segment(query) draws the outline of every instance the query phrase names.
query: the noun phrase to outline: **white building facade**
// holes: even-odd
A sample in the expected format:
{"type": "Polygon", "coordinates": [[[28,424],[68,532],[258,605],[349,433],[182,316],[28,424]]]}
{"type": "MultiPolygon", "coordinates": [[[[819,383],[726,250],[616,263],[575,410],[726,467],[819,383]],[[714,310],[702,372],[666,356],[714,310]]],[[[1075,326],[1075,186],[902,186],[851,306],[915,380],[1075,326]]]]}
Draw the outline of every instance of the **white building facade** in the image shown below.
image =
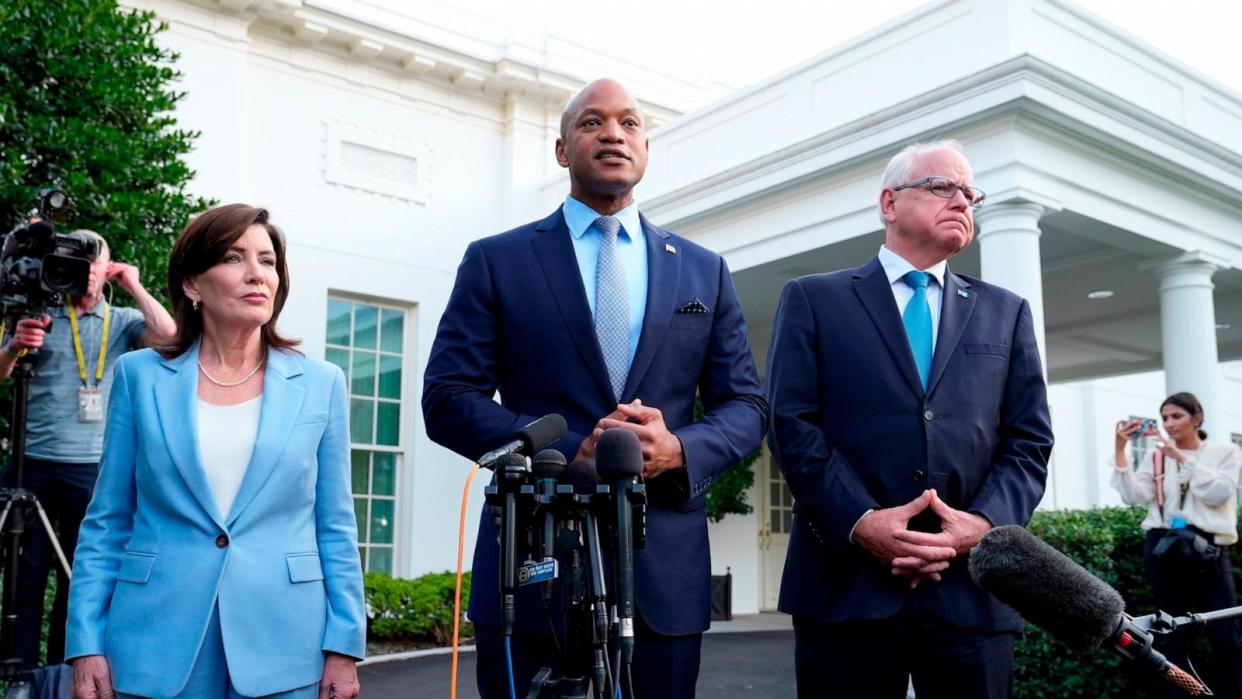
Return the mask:
{"type": "MultiPolygon", "coordinates": [[[[1155,417],[1160,400],[1172,390],[1193,390],[1204,402],[1213,440],[1242,434],[1242,370],[1230,362],[1242,357],[1242,98],[1062,0],[939,0],[745,90],[727,92],[632,66],[552,36],[514,37],[508,29],[441,7],[415,17],[345,0],[130,0],[171,24],[161,39],[179,53],[186,98],[177,111],[181,127],[202,131],[191,161],[197,194],[268,207],[289,238],[293,289],[280,324],[309,354],[340,363],[350,376],[355,495],[366,567],[406,577],[455,567],[460,496],[469,464],[426,438],[419,405],[422,370],[466,243],[546,214],[561,202],[569,186],[551,154],[562,103],[579,85],[603,74],[632,86],[653,124],[650,168],[636,196],[648,217],[726,256],[743,302],[758,363],[763,366],[779,291],[790,277],[860,264],[876,252],[883,238],[875,206],[886,159],[910,141],[951,136],[963,141],[989,203],[977,214],[978,241],[950,263],[955,269],[1010,288],[1030,299],[1046,359],[1057,444],[1044,507],[1061,508],[1116,504],[1104,462],[1119,417],[1155,417]]],[[[774,608],[792,510],[788,491],[766,456],[757,463],[752,515],[729,517],[712,527],[713,569],[732,572],[734,613],[774,608]]],[[[482,482],[472,494],[467,562],[482,482]]]]}

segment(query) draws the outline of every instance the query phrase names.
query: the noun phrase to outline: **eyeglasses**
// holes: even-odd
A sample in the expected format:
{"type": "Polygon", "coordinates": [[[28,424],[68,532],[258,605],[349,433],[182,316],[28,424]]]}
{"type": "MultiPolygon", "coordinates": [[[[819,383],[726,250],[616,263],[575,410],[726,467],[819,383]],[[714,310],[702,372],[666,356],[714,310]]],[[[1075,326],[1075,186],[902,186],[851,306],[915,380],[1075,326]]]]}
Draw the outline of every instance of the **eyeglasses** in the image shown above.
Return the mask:
{"type": "Polygon", "coordinates": [[[961,191],[968,204],[973,208],[978,209],[984,202],[986,195],[983,191],[972,186],[960,185],[947,178],[935,176],[930,176],[919,180],[898,186],[893,188],[894,192],[925,185],[932,194],[938,197],[949,199],[953,198],[957,192],[961,191]]]}

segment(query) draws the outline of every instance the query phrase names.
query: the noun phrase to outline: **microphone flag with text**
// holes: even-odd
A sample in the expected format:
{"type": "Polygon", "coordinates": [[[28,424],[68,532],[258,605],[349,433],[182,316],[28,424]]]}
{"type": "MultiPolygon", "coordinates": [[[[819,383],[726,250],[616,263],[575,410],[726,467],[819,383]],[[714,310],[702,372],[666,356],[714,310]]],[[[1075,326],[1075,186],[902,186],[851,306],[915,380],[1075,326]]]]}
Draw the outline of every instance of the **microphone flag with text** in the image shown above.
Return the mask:
{"type": "Polygon", "coordinates": [[[1197,678],[1173,664],[1152,647],[1153,637],[1148,628],[1125,613],[1123,599],[1117,591],[1072,560],[1020,526],[1006,525],[990,530],[970,552],[968,568],[971,576],[977,585],[1017,611],[1024,619],[1041,628],[1076,652],[1106,647],[1154,672],[1192,696],[1211,696],[1210,690],[1197,678]]]}

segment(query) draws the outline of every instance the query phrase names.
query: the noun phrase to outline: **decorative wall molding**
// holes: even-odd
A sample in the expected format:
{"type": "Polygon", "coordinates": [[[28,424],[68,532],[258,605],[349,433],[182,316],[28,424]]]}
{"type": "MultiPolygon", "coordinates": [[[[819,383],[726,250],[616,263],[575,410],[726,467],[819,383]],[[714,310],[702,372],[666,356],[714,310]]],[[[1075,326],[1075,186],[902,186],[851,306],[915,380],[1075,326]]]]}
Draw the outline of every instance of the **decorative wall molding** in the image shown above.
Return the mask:
{"type": "MultiPolygon", "coordinates": [[[[386,28],[368,19],[367,13],[334,0],[121,0],[124,4],[154,10],[174,22],[235,41],[247,35],[285,38],[293,51],[300,47],[349,58],[400,77],[415,77],[452,90],[497,101],[512,93],[559,106],[584,84],[583,67],[570,65],[562,60],[552,67],[542,49],[517,42],[499,45],[446,30],[424,32],[425,36],[406,27],[386,28]]],[[[684,112],[684,90],[701,91],[701,87],[652,72],[658,89],[636,91],[653,128],[684,112]]],[[[371,87],[383,87],[378,79],[371,87]]]]}
{"type": "Polygon", "coordinates": [[[426,143],[390,134],[383,133],[346,123],[329,121],[324,123],[325,143],[324,180],[330,183],[422,205],[429,203],[433,170],[432,150],[426,143]]]}

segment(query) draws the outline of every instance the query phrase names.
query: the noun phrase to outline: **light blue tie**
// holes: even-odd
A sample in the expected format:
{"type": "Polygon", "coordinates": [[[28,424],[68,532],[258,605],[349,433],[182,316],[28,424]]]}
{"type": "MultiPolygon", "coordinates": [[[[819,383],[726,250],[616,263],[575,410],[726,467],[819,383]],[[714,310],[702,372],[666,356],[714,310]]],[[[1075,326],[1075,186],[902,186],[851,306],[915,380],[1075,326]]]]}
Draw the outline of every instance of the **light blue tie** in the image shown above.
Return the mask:
{"type": "Polygon", "coordinates": [[[625,270],[619,255],[618,240],[621,224],[617,218],[610,216],[599,216],[594,223],[602,237],[597,260],[596,281],[595,328],[598,342],[605,362],[615,399],[620,402],[629,370],[629,295],[625,270]]]}
{"type": "Polygon", "coordinates": [[[927,288],[932,276],[928,273],[921,271],[910,271],[901,278],[914,292],[903,314],[903,322],[923,388],[927,388],[934,349],[932,339],[932,320],[930,307],[927,296],[927,288]]]}

